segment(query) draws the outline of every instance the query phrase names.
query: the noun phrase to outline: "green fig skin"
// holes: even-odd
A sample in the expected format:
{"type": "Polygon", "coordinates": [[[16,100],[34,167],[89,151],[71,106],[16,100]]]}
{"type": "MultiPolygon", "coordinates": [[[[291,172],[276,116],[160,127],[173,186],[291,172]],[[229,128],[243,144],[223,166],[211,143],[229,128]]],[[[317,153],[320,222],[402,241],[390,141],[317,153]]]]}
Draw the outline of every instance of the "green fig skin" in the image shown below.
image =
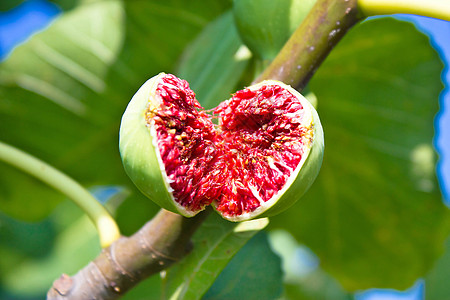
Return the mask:
{"type": "Polygon", "coordinates": [[[299,165],[297,174],[294,181],[289,188],[287,188],[281,198],[277,201],[277,205],[268,210],[267,213],[262,214],[261,217],[267,217],[276,215],[287,209],[297,202],[307,191],[313,183],[318,175],[323,161],[324,143],[323,130],[316,111],[314,110],[315,123],[313,124],[314,128],[314,138],[312,142],[310,150],[305,159],[302,165],[299,165]],[[292,199],[298,199],[293,202],[292,199]]]}
{"type": "Polygon", "coordinates": [[[169,191],[171,190],[166,177],[163,165],[155,146],[154,139],[145,119],[145,114],[152,98],[154,98],[155,92],[160,79],[166,74],[161,73],[145,82],[132,98],[128,105],[122,118],[119,135],[119,148],[125,170],[127,174],[142,193],[161,207],[172,212],[188,217],[194,216],[197,212],[186,211],[183,207],[177,205],[169,191]]]}
{"type": "Polygon", "coordinates": [[[233,0],[233,12],[236,24],[241,38],[248,48],[259,58],[263,60],[270,61],[276,56],[295,30],[301,23],[317,0],[233,0]]]}
{"type": "MultiPolygon", "coordinates": [[[[165,209],[182,215],[186,217],[191,217],[199,213],[202,209],[194,211],[187,209],[176,202],[172,194],[173,190],[170,186],[164,165],[158,150],[155,132],[146,120],[146,114],[150,108],[157,108],[159,104],[156,99],[155,94],[159,82],[166,74],[162,73],[148,80],[136,93],[128,105],[122,118],[120,133],[119,148],[125,171],[141,192],[161,207],[165,209]]],[[[218,210],[218,203],[214,200],[211,205],[224,218],[230,221],[237,222],[276,215],[292,205],[303,196],[315,179],[320,169],[322,161],[324,148],[323,130],[317,113],[313,106],[299,93],[291,87],[281,82],[269,80],[259,83],[248,88],[257,91],[260,87],[273,85],[280,86],[299,99],[303,108],[302,125],[308,129],[308,133],[302,157],[296,168],[292,172],[284,186],[270,199],[251,212],[245,212],[239,215],[228,215],[218,210]]]]}

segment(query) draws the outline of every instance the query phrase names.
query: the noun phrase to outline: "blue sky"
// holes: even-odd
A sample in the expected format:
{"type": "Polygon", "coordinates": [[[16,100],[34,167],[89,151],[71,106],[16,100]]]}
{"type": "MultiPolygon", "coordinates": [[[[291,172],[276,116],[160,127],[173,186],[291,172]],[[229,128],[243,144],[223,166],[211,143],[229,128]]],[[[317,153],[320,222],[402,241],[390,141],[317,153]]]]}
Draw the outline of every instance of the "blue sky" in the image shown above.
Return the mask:
{"type": "Polygon", "coordinates": [[[436,132],[435,145],[440,155],[440,161],[438,167],[438,174],[440,178],[441,184],[444,194],[445,199],[444,200],[447,205],[450,206],[450,87],[450,72],[449,68],[450,56],[450,22],[422,17],[414,17],[415,21],[418,27],[430,35],[431,41],[433,45],[438,51],[442,59],[447,64],[442,75],[442,79],[446,86],[440,97],[440,111],[435,120],[436,132]]]}
{"type": "Polygon", "coordinates": [[[449,68],[450,56],[450,22],[423,17],[411,16],[406,16],[405,19],[413,20],[418,28],[429,35],[433,46],[438,52],[441,58],[445,63],[445,68],[441,76],[442,79],[445,84],[445,88],[441,94],[440,99],[440,110],[435,120],[436,135],[435,140],[435,146],[440,156],[440,160],[438,166],[438,174],[444,195],[444,202],[450,207],[450,87],[450,72],[449,68]]]}
{"type": "MultiPolygon", "coordinates": [[[[444,201],[450,207],[450,91],[449,87],[450,83],[450,73],[448,63],[450,60],[450,22],[415,16],[401,16],[402,19],[407,19],[413,21],[417,27],[430,36],[431,42],[446,64],[442,77],[446,86],[440,97],[440,111],[435,120],[436,133],[435,142],[435,146],[439,153],[440,159],[438,166],[438,175],[444,195],[444,201]]],[[[28,36],[37,31],[46,27],[53,18],[57,16],[60,12],[59,8],[49,2],[42,0],[30,0],[24,2],[18,7],[8,12],[0,13],[0,59],[4,59],[17,44],[23,42],[28,36]]],[[[356,300],[416,300],[423,299],[424,289],[424,283],[419,279],[416,284],[407,291],[402,292],[389,290],[371,290],[356,294],[356,300]]]]}

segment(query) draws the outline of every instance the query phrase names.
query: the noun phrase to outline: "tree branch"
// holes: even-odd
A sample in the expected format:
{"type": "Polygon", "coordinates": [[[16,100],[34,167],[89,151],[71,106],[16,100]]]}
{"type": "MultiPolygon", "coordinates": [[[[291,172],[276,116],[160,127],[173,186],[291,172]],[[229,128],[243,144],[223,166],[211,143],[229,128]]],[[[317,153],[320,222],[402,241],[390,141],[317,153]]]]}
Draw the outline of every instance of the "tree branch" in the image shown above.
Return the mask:
{"type": "Polygon", "coordinates": [[[269,79],[281,81],[292,86],[300,91],[304,88],[317,69],[332,49],[341,39],[350,28],[360,20],[358,15],[357,0],[318,0],[302,23],[297,29],[273,61],[259,77],[255,81],[254,83],[269,79]]]}
{"type": "Polygon", "coordinates": [[[193,234],[209,214],[209,210],[203,212],[192,218],[187,218],[162,209],[156,216],[131,237],[122,237],[107,248],[103,249],[98,257],[72,277],[64,274],[54,282],[47,295],[47,299],[116,299],[144,279],[168,267],[179,260],[190,251],[190,239],[193,234]]]}

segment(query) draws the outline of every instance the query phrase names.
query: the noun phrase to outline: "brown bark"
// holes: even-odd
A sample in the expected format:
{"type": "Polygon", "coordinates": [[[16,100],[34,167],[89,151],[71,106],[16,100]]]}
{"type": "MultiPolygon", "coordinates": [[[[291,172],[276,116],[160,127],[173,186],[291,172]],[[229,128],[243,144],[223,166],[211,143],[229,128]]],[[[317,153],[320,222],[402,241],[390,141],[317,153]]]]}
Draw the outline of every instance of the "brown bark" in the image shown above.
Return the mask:
{"type": "Polygon", "coordinates": [[[159,272],[177,261],[189,252],[191,236],[206,217],[208,212],[203,212],[197,216],[189,219],[162,209],[154,218],[140,229],[137,233],[130,237],[122,237],[107,248],[103,249],[98,257],[72,277],[64,274],[54,282],[47,295],[47,299],[116,299],[144,279],[151,275],[159,272]]]}

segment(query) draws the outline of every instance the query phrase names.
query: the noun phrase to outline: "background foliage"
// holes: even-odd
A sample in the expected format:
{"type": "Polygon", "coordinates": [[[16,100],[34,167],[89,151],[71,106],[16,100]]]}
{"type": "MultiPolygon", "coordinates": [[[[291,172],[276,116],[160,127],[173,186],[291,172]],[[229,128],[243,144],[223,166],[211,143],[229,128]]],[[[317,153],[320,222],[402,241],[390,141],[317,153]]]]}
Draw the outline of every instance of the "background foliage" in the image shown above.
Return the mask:
{"type": "MultiPolygon", "coordinates": [[[[448,253],[435,263],[442,254],[444,242],[450,232],[449,211],[442,203],[435,173],[436,156],[432,146],[433,118],[438,109],[442,64],[426,38],[410,24],[382,17],[356,25],[336,48],[314,77],[309,87],[316,99],[326,138],[326,150],[323,167],[317,181],[304,198],[289,211],[271,219],[265,231],[254,236],[231,261],[208,291],[208,285],[191,287],[191,298],[221,299],[252,291],[245,299],[260,299],[259,292],[272,298],[283,296],[287,299],[349,299],[354,291],[372,287],[408,288],[419,277],[427,276],[427,295],[441,295],[446,292],[444,278],[448,277],[448,253]],[[296,258],[301,244],[313,250],[320,262],[320,268],[304,274],[296,258]],[[240,291],[239,281],[247,283],[248,290],[240,291]],[[262,267],[269,272],[255,271],[262,267]]],[[[118,131],[121,116],[130,98],[145,80],[160,72],[172,72],[188,80],[203,106],[212,108],[238,88],[250,83],[260,62],[243,43],[235,24],[231,1],[121,1],[117,0],[67,1],[62,6],[64,11],[49,27],[16,49],[0,66],[0,139],[27,151],[59,168],[93,190],[114,211],[123,233],[131,234],[151,218],[158,208],[139,194],[124,174],[117,149],[118,131]],[[111,198],[106,187],[121,187],[120,192],[111,198]]],[[[93,227],[81,213],[59,195],[35,180],[5,165],[0,163],[0,294],[6,298],[37,297],[44,295],[53,280],[63,272],[72,274],[95,257],[99,250],[93,227]]],[[[168,297],[206,274],[219,274],[233,254],[266,223],[240,231],[234,225],[211,216],[196,236],[195,254],[206,262],[188,283],[186,276],[192,274],[192,257],[167,272],[163,278],[155,277],[143,282],[126,297],[131,299],[168,297]],[[222,237],[212,243],[213,236],[222,237]]],[[[0,9],[12,8],[17,3],[7,2],[0,9]]]]}

